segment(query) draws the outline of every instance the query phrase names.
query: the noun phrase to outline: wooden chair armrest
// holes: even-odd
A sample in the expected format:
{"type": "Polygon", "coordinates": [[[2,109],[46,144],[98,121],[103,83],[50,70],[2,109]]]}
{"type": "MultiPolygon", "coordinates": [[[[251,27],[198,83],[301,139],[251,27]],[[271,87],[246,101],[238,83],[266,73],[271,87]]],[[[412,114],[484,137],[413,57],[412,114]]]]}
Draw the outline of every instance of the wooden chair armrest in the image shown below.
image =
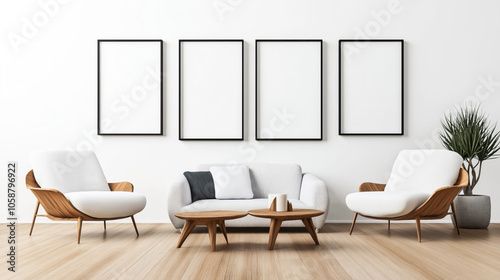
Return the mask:
{"type": "Polygon", "coordinates": [[[77,210],[65,196],[59,191],[54,189],[40,188],[30,188],[30,189],[42,205],[48,215],[55,217],[62,218],[73,218],[82,216],[86,217],[84,214],[77,210]]]}
{"type": "Polygon", "coordinates": [[[468,173],[465,169],[461,168],[459,172],[459,175],[455,184],[453,185],[456,186],[460,186],[464,187],[468,185],[468,173]]]}
{"type": "Polygon", "coordinates": [[[132,183],[128,182],[124,181],[125,182],[108,183],[109,187],[111,191],[120,191],[133,192],[134,188],[132,183]]]}
{"type": "Polygon", "coordinates": [[[445,217],[448,213],[449,209],[455,198],[460,192],[468,183],[468,175],[467,171],[461,168],[456,182],[454,186],[450,186],[442,187],[436,190],[427,200],[427,201],[418,208],[410,213],[410,214],[414,213],[414,215],[431,217],[436,216],[445,217]]]}
{"type": "Polygon", "coordinates": [[[424,217],[443,216],[443,217],[447,215],[452,202],[459,193],[462,190],[463,186],[449,186],[445,187],[442,187],[438,189],[428,198],[426,202],[421,205],[420,207],[413,211],[413,213],[419,216],[424,217]]]}
{"type": "Polygon", "coordinates": [[[33,170],[30,170],[27,174],[25,180],[27,189],[36,189],[40,188],[40,187],[36,181],[35,179],[33,170]]]}
{"type": "Polygon", "coordinates": [[[359,188],[359,192],[370,191],[384,191],[386,184],[382,184],[367,182],[363,183],[362,183],[359,188]]]}

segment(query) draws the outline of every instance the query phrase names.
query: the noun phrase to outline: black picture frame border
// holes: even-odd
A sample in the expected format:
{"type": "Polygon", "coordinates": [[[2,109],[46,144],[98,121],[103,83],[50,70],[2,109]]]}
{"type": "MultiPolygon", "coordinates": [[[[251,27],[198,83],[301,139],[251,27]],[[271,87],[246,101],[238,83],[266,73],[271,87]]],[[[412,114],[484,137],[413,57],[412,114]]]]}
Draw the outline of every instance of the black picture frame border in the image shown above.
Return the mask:
{"type": "Polygon", "coordinates": [[[404,39],[339,39],[338,52],[338,118],[338,134],[342,136],[404,136],[404,119],[404,71],[404,39]],[[342,132],[342,46],[342,42],[401,42],[401,131],[392,133],[348,133],[342,132]]]}
{"type": "Polygon", "coordinates": [[[164,48],[162,39],[98,39],[97,42],[97,135],[104,136],[160,136],[164,135],[164,94],[163,83],[164,69],[163,62],[164,58],[163,53],[163,48],[164,48]],[[101,132],[100,121],[101,112],[100,99],[101,94],[100,91],[101,74],[100,67],[100,44],[105,42],[111,43],[126,42],[156,42],[160,43],[160,131],[152,133],[105,133],[101,132]]]}
{"type": "Polygon", "coordinates": [[[324,112],[323,111],[323,69],[323,39],[256,39],[255,42],[255,139],[258,141],[322,141],[324,133],[323,128],[324,124],[323,119],[324,112]],[[258,80],[259,74],[258,60],[259,62],[258,49],[258,44],[261,42],[320,42],[320,134],[319,138],[263,138],[259,137],[259,129],[258,125],[259,121],[259,103],[258,99],[259,95],[259,84],[258,80]]]}
{"type": "Polygon", "coordinates": [[[240,141],[244,140],[245,133],[245,128],[244,124],[245,120],[244,116],[245,114],[245,94],[244,96],[245,86],[245,41],[242,39],[179,39],[178,46],[178,70],[179,100],[179,107],[178,136],[178,140],[185,141],[240,141]],[[242,71],[241,75],[242,79],[241,92],[241,107],[242,111],[241,120],[241,137],[235,138],[186,138],[182,136],[182,130],[183,126],[182,119],[182,106],[183,108],[182,99],[182,43],[186,42],[241,42],[241,55],[242,71]]]}

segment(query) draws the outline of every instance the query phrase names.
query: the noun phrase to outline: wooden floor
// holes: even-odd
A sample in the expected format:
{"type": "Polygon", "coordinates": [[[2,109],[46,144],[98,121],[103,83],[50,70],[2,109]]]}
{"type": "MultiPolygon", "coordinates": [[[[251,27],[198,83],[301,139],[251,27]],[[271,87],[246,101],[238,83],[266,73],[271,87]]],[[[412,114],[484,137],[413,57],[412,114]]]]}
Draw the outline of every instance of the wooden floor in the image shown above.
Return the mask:
{"type": "MultiPolygon", "coordinates": [[[[80,246],[76,242],[76,224],[47,223],[35,225],[33,236],[28,236],[29,224],[19,224],[17,232],[17,272],[10,273],[4,260],[0,279],[200,279],[444,279],[500,279],[500,224],[493,224],[486,230],[462,230],[462,235],[457,236],[450,224],[422,224],[422,243],[417,243],[414,223],[392,223],[390,233],[384,224],[357,224],[352,236],[348,235],[349,224],[326,224],[318,235],[320,245],[316,247],[306,230],[280,230],[274,251],[267,250],[268,236],[266,230],[228,229],[229,245],[225,243],[223,235],[217,233],[217,251],[211,252],[206,228],[197,228],[186,240],[181,249],[175,248],[180,234],[169,224],[137,224],[141,235],[138,239],[131,224],[109,224],[105,233],[101,223],[84,223],[80,246]]],[[[7,248],[5,224],[2,224],[1,251],[4,259],[7,248]]]]}

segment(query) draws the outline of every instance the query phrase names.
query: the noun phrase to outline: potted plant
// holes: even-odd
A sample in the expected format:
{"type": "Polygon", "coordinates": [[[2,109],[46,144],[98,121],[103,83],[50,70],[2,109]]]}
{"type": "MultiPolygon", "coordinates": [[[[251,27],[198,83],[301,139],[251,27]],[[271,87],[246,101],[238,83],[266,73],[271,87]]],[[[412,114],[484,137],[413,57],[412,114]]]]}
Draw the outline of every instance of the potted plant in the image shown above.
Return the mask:
{"type": "Polygon", "coordinates": [[[482,167],[485,160],[497,158],[500,147],[500,132],[496,131],[496,124],[491,126],[487,117],[480,109],[479,105],[475,106],[462,106],[454,112],[447,114],[441,123],[443,130],[439,134],[442,144],[449,150],[454,151],[461,155],[464,161],[462,166],[469,173],[469,181],[467,186],[463,190],[463,195],[459,195],[455,200],[455,206],[458,225],[462,228],[485,228],[489,225],[491,214],[491,206],[490,197],[485,195],[474,195],[473,190],[481,177],[482,167]]]}

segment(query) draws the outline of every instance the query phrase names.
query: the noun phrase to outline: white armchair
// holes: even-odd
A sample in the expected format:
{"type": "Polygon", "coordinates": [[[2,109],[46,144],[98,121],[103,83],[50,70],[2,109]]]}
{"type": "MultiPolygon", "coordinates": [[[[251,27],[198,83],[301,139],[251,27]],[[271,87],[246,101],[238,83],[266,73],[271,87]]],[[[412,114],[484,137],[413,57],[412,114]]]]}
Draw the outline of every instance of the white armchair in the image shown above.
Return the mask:
{"type": "Polygon", "coordinates": [[[36,209],[30,231],[31,236],[37,216],[45,216],[51,219],[60,221],[73,220],[78,221],[78,229],[77,242],[80,243],[81,229],[83,220],[88,221],[103,221],[106,230],[106,221],[131,217],[137,236],[140,236],[133,215],[143,210],[146,204],[146,197],[141,194],[133,193],[133,186],[130,182],[107,183],[106,179],[96,156],[93,152],[50,151],[37,152],[31,156],[32,169],[26,176],[26,187],[31,190],[37,199],[36,209]],[[38,214],[40,203],[47,214],[45,215],[38,214]]]}
{"type": "MultiPolygon", "coordinates": [[[[461,168],[462,158],[459,154],[446,150],[403,150],[399,154],[394,164],[389,180],[387,184],[363,183],[359,188],[359,192],[349,194],[346,198],[346,205],[355,213],[350,231],[351,235],[358,215],[374,219],[387,220],[389,229],[391,220],[416,220],[418,242],[421,242],[421,236],[420,221],[427,219],[440,219],[449,214],[455,216],[453,201],[456,196],[468,182],[467,172],[461,168]]],[[[459,235],[458,225],[456,229],[459,235]]]]}

